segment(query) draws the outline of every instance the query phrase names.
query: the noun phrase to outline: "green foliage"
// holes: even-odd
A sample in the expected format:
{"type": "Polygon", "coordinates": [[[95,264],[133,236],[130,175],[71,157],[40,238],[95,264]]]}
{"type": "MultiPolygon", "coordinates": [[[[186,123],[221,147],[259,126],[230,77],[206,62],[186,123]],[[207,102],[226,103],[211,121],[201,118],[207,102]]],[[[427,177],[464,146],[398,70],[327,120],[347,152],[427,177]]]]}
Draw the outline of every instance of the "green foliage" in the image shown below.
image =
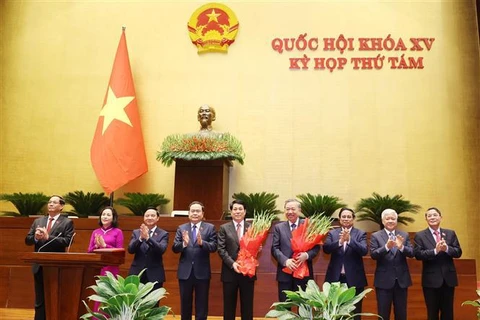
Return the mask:
{"type": "Polygon", "coordinates": [[[127,207],[130,210],[137,216],[143,216],[144,212],[149,208],[154,207],[156,208],[162,205],[169,203],[170,200],[166,198],[163,194],[149,193],[140,193],[126,193],[123,195],[127,198],[120,198],[114,201],[116,204],[127,207]]]}
{"type": "Polygon", "coordinates": [[[102,207],[108,206],[110,202],[109,198],[103,193],[91,193],[89,192],[85,194],[83,191],[74,191],[68,193],[64,195],[65,202],[69,204],[74,208],[73,212],[80,217],[86,217],[90,215],[99,215],[102,207]]]}
{"type": "MultiPolygon", "coordinates": [[[[477,308],[477,319],[480,320],[480,298],[479,299],[473,301],[469,300],[463,302],[462,305],[462,306],[467,305],[471,305],[477,308]]],[[[479,288],[478,290],[476,290],[477,295],[480,297],[480,290],[479,288]]]]}
{"type": "Polygon", "coordinates": [[[18,211],[21,216],[26,216],[31,215],[42,214],[42,209],[48,202],[50,198],[44,194],[39,192],[35,193],[23,193],[19,193],[7,194],[0,194],[0,200],[5,201],[11,202],[15,207],[18,211]]]}
{"type": "Polygon", "coordinates": [[[275,194],[266,192],[251,194],[253,193],[248,194],[248,195],[242,192],[238,193],[234,193],[232,196],[233,199],[243,201],[245,204],[247,209],[246,218],[253,218],[257,214],[276,215],[282,212],[276,209],[276,200],[279,196],[275,194]]]}
{"type": "Polygon", "coordinates": [[[388,195],[382,196],[374,192],[370,198],[362,198],[358,203],[356,207],[358,221],[371,221],[377,223],[382,230],[384,228],[381,215],[384,210],[389,208],[395,210],[398,215],[398,223],[406,225],[415,221],[410,217],[401,216],[402,213],[411,213],[416,214],[421,207],[419,205],[413,204],[409,201],[404,199],[402,195],[396,195],[392,197],[388,195]]]}
{"type": "Polygon", "coordinates": [[[155,283],[149,282],[143,285],[140,281],[140,278],[145,269],[138,275],[131,275],[126,278],[119,276],[115,277],[109,272],[104,276],[97,276],[96,284],[90,287],[96,293],[88,297],[89,300],[98,302],[100,303],[99,312],[95,312],[90,309],[85,301],[83,301],[88,313],[82,315],[81,319],[91,319],[95,317],[100,320],[161,320],[169,313],[171,308],[166,306],[158,307],[158,301],[166,296],[166,291],[163,287],[152,291],[155,283]]]}
{"type": "Polygon", "coordinates": [[[319,194],[315,195],[309,193],[305,194],[301,194],[296,196],[300,201],[303,215],[304,214],[306,218],[312,216],[316,214],[321,214],[330,217],[333,215],[336,210],[346,206],[339,197],[324,195],[319,194]]]}
{"type": "MultiPolygon", "coordinates": [[[[358,295],[355,295],[355,287],[348,288],[347,285],[339,282],[332,283],[324,282],[322,292],[313,279],[309,280],[305,291],[299,287],[299,291],[284,291],[288,299],[284,302],[277,302],[273,303],[272,308],[266,315],[266,317],[277,318],[281,320],[294,319],[333,320],[340,320],[353,319],[354,316],[355,304],[365,297],[372,289],[368,288],[358,295]],[[292,307],[298,307],[298,313],[291,311],[292,307]]],[[[380,316],[370,313],[360,313],[364,316],[380,316]]]]}
{"type": "Polygon", "coordinates": [[[245,156],[241,142],[228,133],[200,133],[196,134],[179,134],[167,136],[163,142],[160,151],[157,152],[157,161],[161,161],[167,167],[171,165],[175,159],[192,160],[204,160],[223,159],[236,160],[243,165],[243,160],[245,156]]]}

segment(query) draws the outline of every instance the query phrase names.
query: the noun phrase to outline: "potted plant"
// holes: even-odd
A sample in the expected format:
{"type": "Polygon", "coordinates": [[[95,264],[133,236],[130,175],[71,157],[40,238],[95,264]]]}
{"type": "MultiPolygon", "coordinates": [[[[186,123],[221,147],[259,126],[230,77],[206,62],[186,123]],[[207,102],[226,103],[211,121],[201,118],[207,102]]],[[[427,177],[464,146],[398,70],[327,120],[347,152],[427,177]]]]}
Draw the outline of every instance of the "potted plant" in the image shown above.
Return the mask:
{"type": "Polygon", "coordinates": [[[0,194],[0,200],[5,201],[11,202],[19,212],[20,216],[25,216],[42,214],[42,210],[49,200],[49,197],[44,194],[40,192],[34,193],[23,193],[19,193],[7,194],[0,194]]]}
{"type": "Polygon", "coordinates": [[[139,216],[143,216],[144,212],[149,208],[155,207],[156,208],[162,205],[169,203],[170,200],[166,198],[163,194],[149,193],[124,193],[125,198],[120,198],[114,201],[117,204],[123,206],[129,209],[134,215],[139,216]]]}
{"type": "Polygon", "coordinates": [[[303,215],[304,214],[306,218],[312,216],[316,214],[321,214],[330,217],[333,215],[336,210],[346,206],[339,197],[332,196],[328,195],[323,195],[319,194],[315,195],[309,193],[305,194],[301,194],[296,196],[300,201],[303,215]]]}
{"type": "Polygon", "coordinates": [[[109,205],[110,199],[103,193],[91,193],[89,192],[85,194],[83,191],[74,191],[68,193],[64,195],[65,202],[73,207],[73,212],[79,217],[98,216],[101,208],[109,205]]]}
{"type": "Polygon", "coordinates": [[[243,201],[246,205],[247,211],[246,218],[253,218],[255,214],[263,213],[264,214],[269,215],[273,214],[274,216],[282,212],[276,209],[276,200],[279,196],[273,193],[269,193],[265,192],[252,194],[252,193],[248,194],[248,195],[242,192],[238,193],[234,193],[232,196],[233,199],[243,201]]]}
{"type": "Polygon", "coordinates": [[[97,276],[96,285],[88,287],[94,290],[95,294],[88,297],[89,300],[98,302],[100,303],[99,312],[93,312],[84,300],[83,302],[87,309],[87,313],[82,315],[81,319],[90,319],[95,318],[99,320],[161,320],[169,313],[171,308],[166,306],[162,306],[158,307],[158,301],[165,297],[166,291],[163,287],[152,291],[155,283],[149,282],[143,285],[140,281],[140,278],[145,269],[138,275],[131,275],[125,278],[119,276],[115,277],[112,273],[107,272],[106,276],[97,276]]]}
{"type": "Polygon", "coordinates": [[[404,213],[411,213],[416,214],[421,207],[419,205],[413,204],[408,200],[404,199],[402,195],[396,195],[392,197],[388,195],[382,196],[374,192],[370,198],[362,198],[358,203],[356,207],[358,221],[371,221],[379,225],[382,230],[384,227],[382,221],[381,215],[383,211],[388,208],[395,210],[398,215],[398,223],[406,225],[414,221],[415,220],[411,217],[400,216],[404,213]]]}
{"type": "MultiPolygon", "coordinates": [[[[269,311],[265,316],[268,318],[291,319],[340,320],[353,319],[354,316],[355,304],[364,298],[366,294],[373,290],[369,288],[355,296],[355,287],[348,288],[345,283],[335,282],[331,283],[327,282],[323,283],[323,291],[318,287],[314,280],[308,280],[306,291],[299,287],[297,291],[285,291],[288,299],[284,302],[275,302],[271,307],[275,309],[269,311]],[[298,313],[292,312],[291,307],[298,307],[298,313]]],[[[371,313],[361,313],[357,315],[379,317],[378,315],[371,313]]]]}
{"type": "Polygon", "coordinates": [[[469,300],[463,302],[462,305],[462,306],[467,305],[471,305],[477,308],[477,319],[480,320],[480,289],[476,290],[476,292],[479,297],[479,299],[473,301],[469,300]]]}
{"type": "MultiPolygon", "coordinates": [[[[299,287],[299,291],[284,291],[288,299],[284,302],[277,302],[273,303],[272,308],[266,315],[266,317],[284,319],[291,319],[340,320],[353,319],[354,316],[355,304],[365,297],[365,295],[373,290],[369,288],[357,295],[355,293],[355,287],[348,288],[346,284],[338,282],[332,283],[324,282],[322,292],[314,280],[309,280],[305,291],[299,287]],[[291,307],[298,307],[298,313],[292,312],[291,307]]],[[[374,316],[379,317],[378,315],[370,313],[361,313],[362,316],[374,316]]]]}

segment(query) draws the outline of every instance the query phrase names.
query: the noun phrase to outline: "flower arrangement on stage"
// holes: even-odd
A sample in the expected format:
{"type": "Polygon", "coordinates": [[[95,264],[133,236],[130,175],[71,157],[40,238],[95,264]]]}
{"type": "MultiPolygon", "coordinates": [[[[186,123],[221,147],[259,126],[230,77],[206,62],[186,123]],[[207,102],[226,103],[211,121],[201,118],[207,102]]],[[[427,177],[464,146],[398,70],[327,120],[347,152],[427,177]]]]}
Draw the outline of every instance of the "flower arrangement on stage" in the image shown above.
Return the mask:
{"type": "Polygon", "coordinates": [[[264,212],[255,214],[252,222],[246,233],[244,235],[240,240],[240,250],[236,262],[240,265],[239,270],[243,275],[251,277],[255,276],[256,268],[259,264],[257,257],[259,251],[268,234],[272,221],[276,218],[275,214],[264,212]]]}
{"type": "MultiPolygon", "coordinates": [[[[293,258],[297,257],[300,253],[308,251],[312,249],[316,245],[322,244],[331,226],[332,219],[331,217],[327,217],[321,214],[317,214],[305,219],[304,223],[299,225],[296,229],[292,231],[291,246],[293,253],[293,258]]],[[[309,270],[307,264],[302,262],[297,269],[293,271],[289,268],[286,267],[281,270],[289,274],[293,273],[293,277],[300,279],[309,276],[309,270]]]]}
{"type": "Polygon", "coordinates": [[[175,159],[190,160],[206,160],[223,159],[236,160],[243,165],[245,156],[241,142],[229,133],[220,133],[210,132],[207,134],[203,133],[191,134],[178,134],[167,136],[163,142],[160,151],[157,152],[157,161],[161,161],[167,167],[171,165],[175,159]]]}

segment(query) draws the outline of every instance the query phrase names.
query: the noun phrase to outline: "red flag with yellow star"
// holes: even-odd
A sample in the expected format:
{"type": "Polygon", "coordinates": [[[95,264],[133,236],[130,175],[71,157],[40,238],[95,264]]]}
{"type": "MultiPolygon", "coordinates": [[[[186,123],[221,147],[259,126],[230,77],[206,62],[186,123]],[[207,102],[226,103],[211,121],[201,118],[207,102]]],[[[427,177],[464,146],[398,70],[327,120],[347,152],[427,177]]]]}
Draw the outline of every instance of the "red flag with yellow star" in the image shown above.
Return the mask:
{"type": "Polygon", "coordinates": [[[93,168],[100,183],[107,193],[111,193],[124,185],[140,176],[148,171],[143,138],[134,85],[130,66],[125,34],[125,30],[123,30],[117,50],[107,91],[97,125],[91,148],[91,160],[93,168]]]}

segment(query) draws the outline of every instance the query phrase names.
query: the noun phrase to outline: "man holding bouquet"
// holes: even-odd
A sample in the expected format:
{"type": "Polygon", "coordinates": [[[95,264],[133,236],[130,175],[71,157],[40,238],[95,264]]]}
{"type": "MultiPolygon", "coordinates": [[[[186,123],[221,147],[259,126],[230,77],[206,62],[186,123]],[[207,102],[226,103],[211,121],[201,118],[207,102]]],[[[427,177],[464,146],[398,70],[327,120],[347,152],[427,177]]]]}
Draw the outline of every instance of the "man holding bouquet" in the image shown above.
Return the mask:
{"type": "Polygon", "coordinates": [[[277,262],[277,270],[276,279],[278,283],[278,294],[280,303],[286,300],[285,290],[297,291],[299,286],[305,290],[308,280],[313,279],[313,270],[312,261],[320,251],[320,245],[315,245],[311,248],[302,252],[295,252],[292,248],[292,231],[304,223],[304,220],[299,217],[301,213],[301,203],[295,199],[287,199],[284,206],[287,221],[279,222],[274,226],[271,252],[273,257],[277,262]],[[304,274],[300,276],[294,272],[305,264],[307,265],[308,271],[304,274]]]}
{"type": "Polygon", "coordinates": [[[223,283],[223,301],[224,305],[223,310],[224,319],[229,320],[235,320],[238,290],[240,293],[240,308],[242,320],[249,320],[253,319],[253,307],[254,287],[256,276],[250,277],[243,274],[240,269],[241,267],[237,260],[240,249],[240,240],[244,235],[250,224],[244,220],[246,213],[245,203],[240,200],[234,200],[230,206],[231,214],[233,221],[221,225],[218,234],[218,252],[222,260],[221,279],[223,283]]]}

